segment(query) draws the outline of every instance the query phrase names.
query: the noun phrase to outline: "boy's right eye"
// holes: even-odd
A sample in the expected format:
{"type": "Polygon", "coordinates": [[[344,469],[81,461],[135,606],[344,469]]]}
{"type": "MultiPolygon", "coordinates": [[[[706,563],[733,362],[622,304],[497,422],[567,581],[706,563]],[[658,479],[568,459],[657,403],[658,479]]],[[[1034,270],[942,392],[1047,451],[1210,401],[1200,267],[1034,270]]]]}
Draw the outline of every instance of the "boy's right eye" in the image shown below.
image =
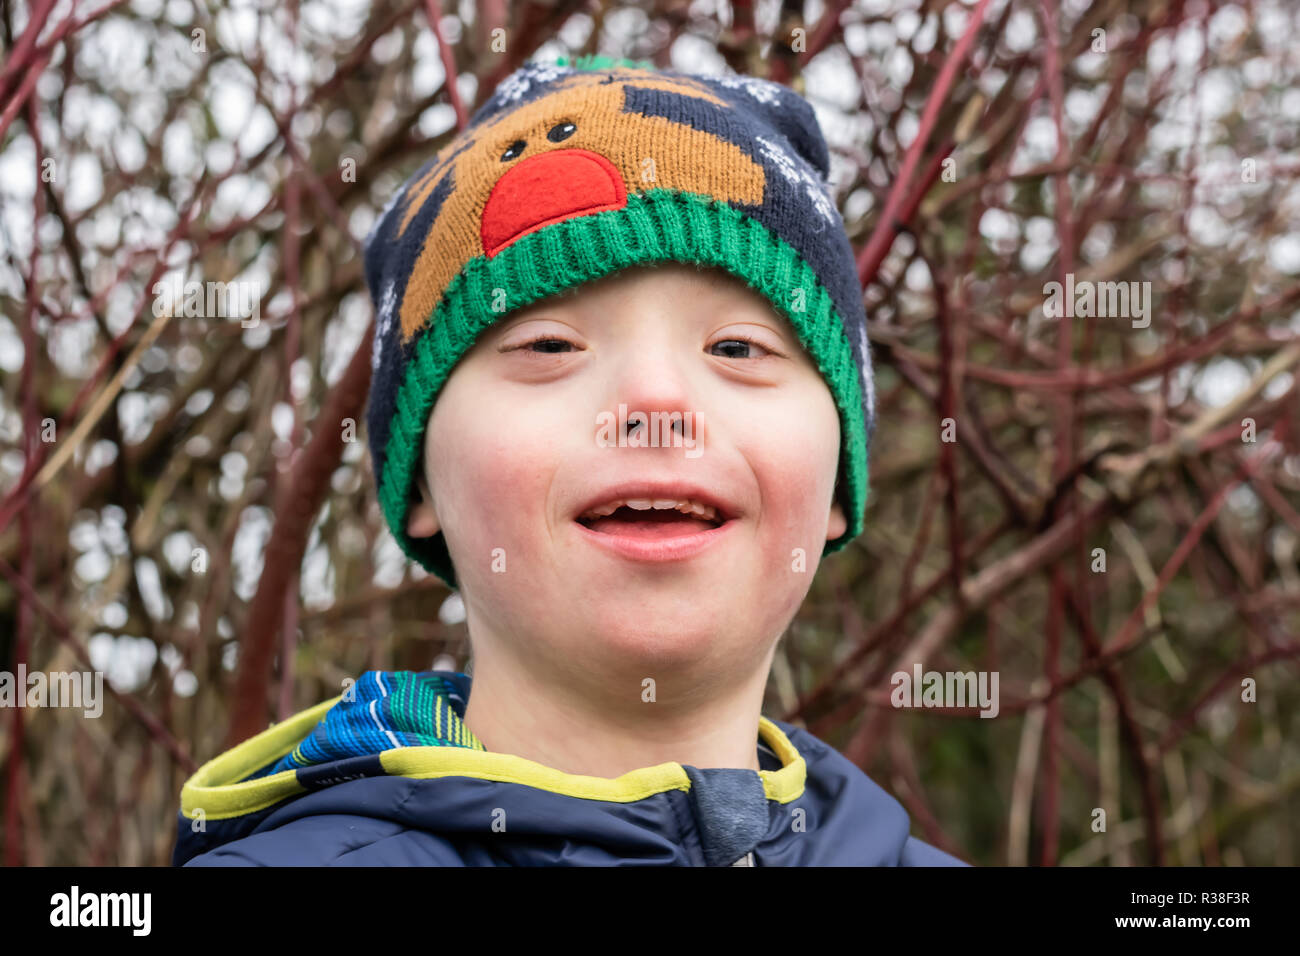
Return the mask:
{"type": "Polygon", "coordinates": [[[547,354],[553,354],[565,351],[565,347],[575,350],[572,342],[552,336],[540,336],[521,344],[504,349],[503,351],[527,350],[547,354]]]}

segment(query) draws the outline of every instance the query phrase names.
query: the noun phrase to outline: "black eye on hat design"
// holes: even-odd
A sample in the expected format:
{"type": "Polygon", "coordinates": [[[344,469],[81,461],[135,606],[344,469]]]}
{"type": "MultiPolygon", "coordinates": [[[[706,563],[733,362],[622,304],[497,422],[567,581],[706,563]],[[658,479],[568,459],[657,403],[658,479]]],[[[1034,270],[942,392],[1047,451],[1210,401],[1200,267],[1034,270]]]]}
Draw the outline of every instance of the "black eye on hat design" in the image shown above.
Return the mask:
{"type": "Polygon", "coordinates": [[[553,142],[560,142],[572,136],[576,131],[576,125],[570,121],[565,121],[558,124],[548,131],[547,138],[553,142]]]}
{"type": "MultiPolygon", "coordinates": [[[[572,121],[563,121],[550,129],[547,133],[548,140],[556,143],[561,142],[571,137],[576,132],[577,126],[572,121]]],[[[501,157],[501,162],[508,162],[519,157],[526,148],[527,144],[525,140],[520,139],[513,142],[503,153],[501,157]]]]}

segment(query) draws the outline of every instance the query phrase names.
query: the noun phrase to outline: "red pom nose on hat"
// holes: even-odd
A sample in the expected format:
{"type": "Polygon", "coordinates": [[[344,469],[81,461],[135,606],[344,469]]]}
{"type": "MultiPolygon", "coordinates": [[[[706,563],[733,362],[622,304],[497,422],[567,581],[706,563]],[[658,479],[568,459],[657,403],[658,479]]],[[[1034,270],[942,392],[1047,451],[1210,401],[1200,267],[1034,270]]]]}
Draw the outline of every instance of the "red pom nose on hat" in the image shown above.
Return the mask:
{"type": "Polygon", "coordinates": [[[604,156],[583,149],[566,149],[547,152],[525,159],[502,176],[490,193],[481,220],[481,238],[485,253],[490,258],[522,236],[570,217],[623,208],[628,200],[623,178],[614,165],[604,156]]]}

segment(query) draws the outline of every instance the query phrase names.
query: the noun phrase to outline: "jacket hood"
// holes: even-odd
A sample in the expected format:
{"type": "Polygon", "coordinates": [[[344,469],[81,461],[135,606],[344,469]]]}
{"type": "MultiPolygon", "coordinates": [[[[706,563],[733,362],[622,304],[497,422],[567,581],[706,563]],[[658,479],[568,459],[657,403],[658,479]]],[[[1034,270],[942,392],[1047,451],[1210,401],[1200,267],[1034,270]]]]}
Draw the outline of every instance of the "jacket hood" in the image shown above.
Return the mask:
{"type": "Polygon", "coordinates": [[[613,778],[569,774],[511,754],[488,752],[461,722],[471,685],[469,676],[455,672],[371,672],[342,695],[313,706],[243,742],[202,766],[183,786],[173,865],[917,865],[952,865],[960,862],[909,835],[909,818],[900,804],[838,752],[799,727],[760,716],[757,745],[761,770],[694,767],[673,762],[640,768],[613,778]]]}

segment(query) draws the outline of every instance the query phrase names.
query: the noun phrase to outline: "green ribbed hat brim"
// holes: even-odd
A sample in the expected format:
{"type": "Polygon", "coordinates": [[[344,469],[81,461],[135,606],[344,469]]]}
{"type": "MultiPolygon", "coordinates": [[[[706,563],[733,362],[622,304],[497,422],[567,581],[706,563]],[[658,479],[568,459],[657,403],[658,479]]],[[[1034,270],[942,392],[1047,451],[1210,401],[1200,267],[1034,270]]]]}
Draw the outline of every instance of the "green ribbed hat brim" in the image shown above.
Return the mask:
{"type": "Polygon", "coordinates": [[[458,587],[443,535],[413,539],[405,533],[414,481],[422,454],[427,423],[439,391],[458,362],[486,328],[525,305],[634,265],[665,261],[696,263],[724,268],[766,297],[789,321],[832,392],[841,423],[840,497],[848,521],[845,534],[826,543],[824,556],[839,550],[861,532],[869,482],[860,373],[841,319],[826,288],[792,246],[757,221],[724,202],[666,189],[628,195],[626,207],[565,220],[520,238],[494,256],[472,259],[450,284],[415,346],[400,385],[380,473],[379,501],[391,531],[406,555],[453,587],[458,587]],[[493,310],[494,291],[504,290],[504,309],[493,310]]]}

